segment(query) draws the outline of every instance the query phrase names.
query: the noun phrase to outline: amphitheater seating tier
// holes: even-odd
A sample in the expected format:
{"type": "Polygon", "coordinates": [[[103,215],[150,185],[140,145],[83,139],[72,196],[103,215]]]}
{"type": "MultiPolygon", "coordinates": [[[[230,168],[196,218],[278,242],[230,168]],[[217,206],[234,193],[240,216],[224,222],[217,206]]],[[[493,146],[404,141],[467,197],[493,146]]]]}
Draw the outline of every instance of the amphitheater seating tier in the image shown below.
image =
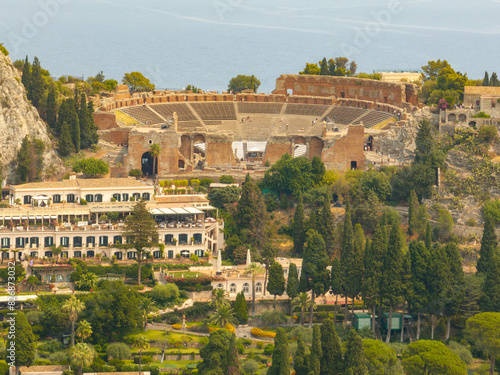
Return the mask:
{"type": "Polygon", "coordinates": [[[202,120],[236,120],[236,114],[235,109],[233,103],[226,103],[223,102],[219,103],[190,103],[191,107],[196,111],[202,120]]]}
{"type": "Polygon", "coordinates": [[[288,103],[285,109],[285,114],[294,115],[316,116],[320,116],[330,107],[327,105],[305,104],[288,103]]]}
{"type": "Polygon", "coordinates": [[[354,123],[354,124],[358,124],[362,121],[365,128],[370,128],[382,122],[387,120],[392,117],[390,113],[372,110],[368,110],[370,111],[364,115],[363,116],[358,118],[354,123]]]}
{"type": "Polygon", "coordinates": [[[186,103],[172,103],[168,104],[156,104],[150,105],[153,109],[166,119],[171,116],[176,112],[178,117],[178,121],[192,121],[197,120],[196,116],[191,110],[186,103]]]}
{"type": "Polygon", "coordinates": [[[212,125],[222,125],[222,121],[218,120],[208,120],[204,121],[205,125],[209,126],[212,125]]]}
{"type": "Polygon", "coordinates": [[[140,122],[144,124],[152,125],[155,124],[163,123],[166,121],[159,116],[149,108],[146,106],[130,106],[132,107],[121,108],[120,111],[126,114],[140,122]]]}
{"type": "Polygon", "coordinates": [[[367,110],[360,108],[355,108],[342,106],[332,107],[332,110],[327,113],[326,118],[331,121],[332,119],[336,123],[343,124],[347,125],[350,124],[361,116],[366,114],[367,110]]]}
{"type": "Polygon", "coordinates": [[[197,127],[201,127],[201,123],[198,121],[179,121],[178,124],[178,128],[177,126],[178,131],[192,131],[196,130],[197,127]]]}
{"type": "Polygon", "coordinates": [[[244,113],[248,114],[253,113],[259,113],[278,114],[280,113],[284,103],[260,103],[238,102],[238,113],[244,113]]]}

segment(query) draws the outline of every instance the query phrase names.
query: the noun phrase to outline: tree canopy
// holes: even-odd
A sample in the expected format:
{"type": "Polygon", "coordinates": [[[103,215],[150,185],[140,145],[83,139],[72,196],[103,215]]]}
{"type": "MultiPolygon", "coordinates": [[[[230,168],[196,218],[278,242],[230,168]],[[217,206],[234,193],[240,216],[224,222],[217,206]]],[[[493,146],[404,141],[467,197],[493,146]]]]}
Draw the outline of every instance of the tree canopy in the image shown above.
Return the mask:
{"type": "Polygon", "coordinates": [[[235,93],[240,92],[244,90],[251,90],[256,93],[261,83],[259,79],[253,75],[249,76],[250,75],[238,75],[232,78],[229,83],[228,88],[229,91],[235,93]]]}
{"type": "Polygon", "coordinates": [[[149,79],[145,77],[142,73],[135,71],[136,72],[126,73],[125,74],[122,80],[122,83],[128,86],[131,92],[142,91],[152,91],[155,89],[155,85],[151,83],[149,79]]]}
{"type": "Polygon", "coordinates": [[[109,167],[107,163],[101,159],[92,158],[88,158],[79,160],[73,164],[73,171],[77,173],[82,173],[86,177],[99,177],[105,175],[109,172],[109,167]]]}
{"type": "Polygon", "coordinates": [[[467,365],[453,352],[442,343],[437,341],[427,340],[419,340],[408,345],[405,351],[404,349],[402,363],[407,375],[435,374],[450,375],[467,375],[467,365]]]}

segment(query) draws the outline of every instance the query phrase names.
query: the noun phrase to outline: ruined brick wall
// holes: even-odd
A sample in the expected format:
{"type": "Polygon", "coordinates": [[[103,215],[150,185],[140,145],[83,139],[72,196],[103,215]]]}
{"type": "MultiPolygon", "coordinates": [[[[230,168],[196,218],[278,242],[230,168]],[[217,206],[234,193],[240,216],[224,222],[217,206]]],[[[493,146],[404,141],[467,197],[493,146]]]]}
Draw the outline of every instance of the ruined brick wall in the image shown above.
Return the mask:
{"type": "Polygon", "coordinates": [[[292,90],[293,95],[318,96],[334,96],[338,98],[347,98],[380,102],[394,105],[402,107],[406,103],[417,105],[417,99],[416,95],[417,89],[417,85],[406,83],[394,83],[350,77],[322,76],[316,75],[305,75],[283,74],[276,81],[276,88],[272,94],[286,94],[288,90],[292,90]]]}
{"type": "Polygon", "coordinates": [[[323,148],[322,155],[322,159],[327,169],[335,169],[345,171],[351,169],[351,162],[355,161],[358,169],[364,168],[366,164],[366,160],[363,148],[364,144],[364,127],[361,125],[350,125],[348,131],[348,133],[344,136],[329,140],[327,145],[323,148]]]}
{"type": "Polygon", "coordinates": [[[99,138],[103,140],[114,144],[119,145],[129,144],[129,135],[130,129],[124,129],[116,128],[118,129],[113,129],[101,131],[99,133],[99,138]]]}
{"type": "Polygon", "coordinates": [[[94,121],[99,130],[104,130],[116,128],[118,127],[118,125],[116,121],[116,116],[114,112],[95,112],[93,115],[94,121]]]}
{"type": "Polygon", "coordinates": [[[212,142],[208,141],[206,145],[206,162],[208,166],[234,166],[237,164],[234,155],[232,148],[232,142],[212,142]]]}
{"type": "Polygon", "coordinates": [[[314,156],[318,156],[320,158],[322,157],[322,153],[324,145],[324,141],[317,137],[312,137],[309,143],[309,156],[310,160],[312,160],[314,156]]]}
{"type": "Polygon", "coordinates": [[[292,142],[290,141],[283,143],[276,143],[270,140],[267,144],[263,160],[263,166],[268,160],[272,164],[278,161],[283,155],[287,153],[292,156],[292,142]]]}
{"type": "Polygon", "coordinates": [[[180,135],[173,131],[172,132],[164,131],[139,129],[131,131],[129,135],[129,143],[128,154],[124,156],[124,164],[129,169],[141,169],[142,155],[149,151],[152,143],[158,143],[161,149],[161,153],[158,159],[158,174],[161,175],[178,172],[178,164],[179,160],[185,160],[179,151],[180,143],[180,135]]]}

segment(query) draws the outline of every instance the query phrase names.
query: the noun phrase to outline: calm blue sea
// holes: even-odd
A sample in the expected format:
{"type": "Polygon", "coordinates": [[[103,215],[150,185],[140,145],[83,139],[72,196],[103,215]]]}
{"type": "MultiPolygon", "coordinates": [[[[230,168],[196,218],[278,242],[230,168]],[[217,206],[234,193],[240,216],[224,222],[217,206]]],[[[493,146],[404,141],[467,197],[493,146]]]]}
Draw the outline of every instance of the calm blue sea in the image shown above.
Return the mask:
{"type": "Polygon", "coordinates": [[[457,70],[468,73],[470,78],[482,78],[485,70],[500,72],[499,22],[500,1],[482,0],[475,2],[460,0],[391,0],[387,1],[363,0],[153,0],[0,0],[0,41],[10,50],[12,59],[37,56],[54,77],[68,74],[88,77],[102,70],[107,77],[120,80],[124,73],[137,70],[143,72],[160,88],[179,88],[192,84],[207,90],[224,91],[231,77],[240,74],[254,74],[263,82],[259,91],[270,92],[274,87],[276,78],[282,73],[297,73],[308,62],[318,61],[323,57],[345,56],[356,61],[360,71],[395,69],[418,69],[429,60],[444,58],[457,70]]]}

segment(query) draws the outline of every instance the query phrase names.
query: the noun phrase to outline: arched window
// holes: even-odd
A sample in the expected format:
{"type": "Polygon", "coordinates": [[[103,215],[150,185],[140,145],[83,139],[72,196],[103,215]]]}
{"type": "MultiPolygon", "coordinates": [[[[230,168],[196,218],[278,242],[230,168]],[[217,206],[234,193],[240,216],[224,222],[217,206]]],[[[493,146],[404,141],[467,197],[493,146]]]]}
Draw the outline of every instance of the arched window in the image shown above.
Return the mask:
{"type": "Polygon", "coordinates": [[[242,289],[244,293],[249,293],[250,287],[248,283],[244,283],[243,285],[243,289],[242,289]]]}
{"type": "Polygon", "coordinates": [[[256,287],[256,293],[262,293],[262,285],[259,281],[259,283],[256,283],[255,289],[256,287]]]}
{"type": "Polygon", "coordinates": [[[56,282],[64,282],[64,278],[63,275],[56,275],[56,282]]]}
{"type": "Polygon", "coordinates": [[[180,253],[181,257],[185,258],[189,258],[190,254],[189,250],[182,250],[180,253]]]}
{"type": "Polygon", "coordinates": [[[224,288],[223,284],[218,284],[216,288],[217,289],[224,289],[224,288]]]}
{"type": "Polygon", "coordinates": [[[232,283],[230,286],[230,293],[236,293],[237,289],[236,284],[232,283]]]}
{"type": "Polygon", "coordinates": [[[66,282],[70,282],[71,280],[71,276],[69,273],[66,277],[66,282]]]}

